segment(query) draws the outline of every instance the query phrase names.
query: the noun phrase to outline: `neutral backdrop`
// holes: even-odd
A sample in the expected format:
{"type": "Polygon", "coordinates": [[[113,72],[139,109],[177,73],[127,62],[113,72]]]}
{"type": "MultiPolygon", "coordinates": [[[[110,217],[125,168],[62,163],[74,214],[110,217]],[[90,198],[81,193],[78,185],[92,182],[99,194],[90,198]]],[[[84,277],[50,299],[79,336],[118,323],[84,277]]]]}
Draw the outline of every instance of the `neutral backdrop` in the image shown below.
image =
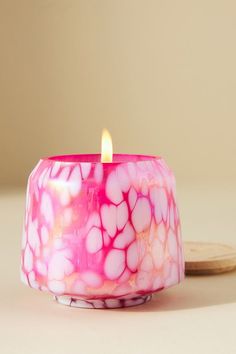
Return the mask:
{"type": "Polygon", "coordinates": [[[154,295],[153,300],[143,306],[111,311],[103,310],[99,311],[76,309],[58,305],[48,296],[20,284],[19,269],[26,182],[28,175],[40,157],[54,154],[99,152],[101,131],[106,126],[113,136],[114,152],[154,154],[162,155],[173,169],[177,178],[177,191],[184,241],[203,241],[236,244],[235,202],[236,198],[236,0],[0,0],[0,243],[0,354],[80,353],[85,354],[188,354],[235,354],[236,272],[213,276],[188,277],[180,285],[154,295]]]}
{"type": "Polygon", "coordinates": [[[144,0],[0,0],[0,149],[1,155],[0,186],[25,186],[27,176],[40,157],[53,154],[95,152],[100,151],[100,137],[102,128],[107,126],[113,137],[115,152],[146,153],[162,155],[168,162],[180,182],[188,181],[192,184],[197,182],[227,181],[236,179],[236,68],[236,2],[232,0],[144,0]]]}

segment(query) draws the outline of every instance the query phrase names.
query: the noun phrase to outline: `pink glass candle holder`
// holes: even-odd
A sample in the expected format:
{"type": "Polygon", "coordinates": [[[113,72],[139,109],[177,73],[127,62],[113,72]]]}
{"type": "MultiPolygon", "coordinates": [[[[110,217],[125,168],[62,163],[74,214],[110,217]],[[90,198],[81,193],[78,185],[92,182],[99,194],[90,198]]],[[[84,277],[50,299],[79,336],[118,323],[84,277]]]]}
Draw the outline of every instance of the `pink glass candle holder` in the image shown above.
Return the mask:
{"type": "Polygon", "coordinates": [[[22,244],[22,260],[21,273],[23,282],[33,288],[52,293],[59,303],[77,307],[98,308],[111,308],[131,306],[141,304],[149,300],[152,293],[162,290],[180,282],[184,276],[184,265],[179,216],[176,201],[174,176],[162,158],[142,155],[113,155],[113,163],[100,163],[100,153],[91,155],[70,155],[50,157],[40,160],[29,177],[27,191],[25,220],[22,244]]]}

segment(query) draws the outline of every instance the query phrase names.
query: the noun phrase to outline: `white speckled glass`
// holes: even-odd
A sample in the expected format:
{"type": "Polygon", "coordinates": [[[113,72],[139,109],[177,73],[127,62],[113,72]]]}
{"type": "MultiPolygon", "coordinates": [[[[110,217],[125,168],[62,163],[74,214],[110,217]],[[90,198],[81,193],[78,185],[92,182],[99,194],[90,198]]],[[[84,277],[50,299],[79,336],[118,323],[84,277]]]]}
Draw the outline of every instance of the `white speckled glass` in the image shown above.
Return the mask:
{"type": "Polygon", "coordinates": [[[152,294],[180,282],[184,276],[184,265],[179,216],[176,201],[174,176],[162,158],[142,155],[113,155],[113,163],[100,163],[100,154],[94,155],[72,155],[58,156],[42,159],[31,173],[28,182],[26,208],[22,247],[22,281],[29,286],[53,294],[58,302],[72,306],[95,308],[110,308],[130,306],[143,303],[150,299],[152,294]]]}

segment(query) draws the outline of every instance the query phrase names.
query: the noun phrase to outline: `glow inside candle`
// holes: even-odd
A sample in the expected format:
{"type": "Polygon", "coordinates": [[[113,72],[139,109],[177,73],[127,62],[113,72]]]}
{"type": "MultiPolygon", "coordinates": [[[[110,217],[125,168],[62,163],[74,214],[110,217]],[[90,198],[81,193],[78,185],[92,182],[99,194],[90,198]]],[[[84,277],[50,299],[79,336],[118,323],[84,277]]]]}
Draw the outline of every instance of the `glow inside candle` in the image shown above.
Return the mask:
{"type": "Polygon", "coordinates": [[[100,154],[94,155],[69,155],[52,157],[41,160],[30,175],[28,183],[25,219],[22,246],[22,263],[21,272],[23,282],[34,288],[52,293],[58,301],[73,306],[107,308],[129,306],[140,304],[150,299],[151,293],[164,289],[181,281],[184,276],[184,267],[179,217],[176,201],[174,176],[162,158],[138,155],[113,155],[113,163],[100,163],[100,154]]]}

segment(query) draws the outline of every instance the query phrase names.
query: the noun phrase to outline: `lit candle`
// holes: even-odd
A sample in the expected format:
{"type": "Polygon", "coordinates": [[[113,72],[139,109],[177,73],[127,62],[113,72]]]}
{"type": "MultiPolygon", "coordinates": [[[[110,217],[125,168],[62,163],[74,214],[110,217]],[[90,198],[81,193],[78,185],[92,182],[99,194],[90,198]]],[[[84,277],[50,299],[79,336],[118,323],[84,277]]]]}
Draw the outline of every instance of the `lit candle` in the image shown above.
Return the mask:
{"type": "Polygon", "coordinates": [[[41,159],[29,177],[27,190],[25,219],[22,243],[22,264],[21,269],[22,281],[29,286],[53,294],[58,302],[72,306],[94,308],[110,308],[131,306],[141,304],[149,300],[152,294],[180,282],[184,276],[184,266],[179,217],[176,202],[174,176],[162,158],[153,156],[113,154],[110,134],[104,130],[101,154],[55,156],[41,159]]]}
{"type": "Polygon", "coordinates": [[[109,132],[107,131],[109,130],[104,129],[102,135],[101,153],[101,162],[105,163],[108,162],[112,162],[113,155],[113,151],[112,140],[109,132]]]}

